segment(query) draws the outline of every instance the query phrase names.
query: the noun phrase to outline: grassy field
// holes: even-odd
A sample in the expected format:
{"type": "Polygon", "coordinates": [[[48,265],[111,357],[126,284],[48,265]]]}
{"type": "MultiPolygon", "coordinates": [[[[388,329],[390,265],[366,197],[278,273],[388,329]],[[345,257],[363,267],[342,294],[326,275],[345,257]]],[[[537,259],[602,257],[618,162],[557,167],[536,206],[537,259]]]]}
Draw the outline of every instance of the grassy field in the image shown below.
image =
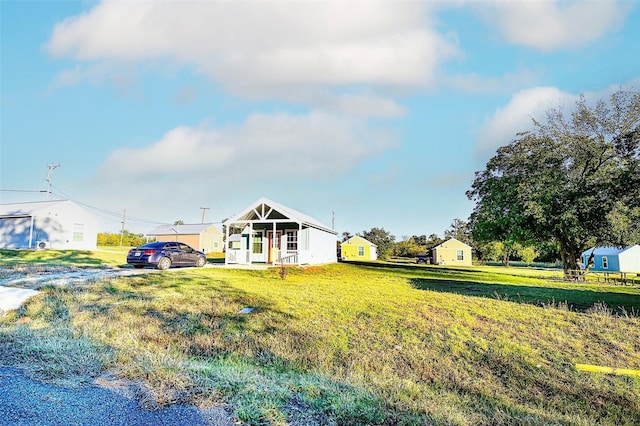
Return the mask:
{"type": "MultiPolygon", "coordinates": [[[[0,319],[0,362],[21,366],[36,377],[73,384],[95,377],[105,369],[142,383],[149,405],[188,402],[198,404],[228,404],[244,424],[406,424],[469,425],[489,424],[640,425],[640,376],[618,376],[579,372],[574,365],[580,363],[640,370],[640,287],[563,283],[556,272],[500,268],[452,269],[407,265],[364,265],[338,264],[319,267],[291,268],[284,282],[276,269],[257,271],[220,269],[174,270],[140,276],[95,281],[87,285],[69,288],[49,287],[22,308],[0,319]]],[[[88,253],[82,256],[65,254],[55,261],[91,265],[90,259],[113,264],[123,263],[108,253],[88,253]]],[[[3,254],[0,266],[13,265],[3,254]]]]}

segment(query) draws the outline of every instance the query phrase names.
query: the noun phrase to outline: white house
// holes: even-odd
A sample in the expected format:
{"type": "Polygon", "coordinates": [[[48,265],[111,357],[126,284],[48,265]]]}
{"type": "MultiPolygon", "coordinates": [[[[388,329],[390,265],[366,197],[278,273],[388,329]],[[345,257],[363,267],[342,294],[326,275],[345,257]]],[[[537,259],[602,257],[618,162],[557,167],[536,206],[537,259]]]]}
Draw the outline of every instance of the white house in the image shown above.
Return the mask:
{"type": "Polygon", "coordinates": [[[587,250],[582,253],[582,262],[586,266],[593,252],[593,266],[589,269],[592,271],[615,272],[640,272],[640,246],[638,244],[624,248],[608,247],[598,247],[587,250]]]}
{"type": "Polygon", "coordinates": [[[279,263],[292,264],[317,264],[337,262],[337,232],[325,226],[311,217],[266,198],[261,198],[239,213],[228,219],[223,224],[226,229],[225,234],[227,244],[225,258],[225,264],[279,263]]]}
{"type": "Polygon", "coordinates": [[[70,200],[0,204],[0,248],[24,249],[29,248],[37,248],[92,250],[96,248],[97,242],[97,223],[93,215],[81,206],[70,200]]]}

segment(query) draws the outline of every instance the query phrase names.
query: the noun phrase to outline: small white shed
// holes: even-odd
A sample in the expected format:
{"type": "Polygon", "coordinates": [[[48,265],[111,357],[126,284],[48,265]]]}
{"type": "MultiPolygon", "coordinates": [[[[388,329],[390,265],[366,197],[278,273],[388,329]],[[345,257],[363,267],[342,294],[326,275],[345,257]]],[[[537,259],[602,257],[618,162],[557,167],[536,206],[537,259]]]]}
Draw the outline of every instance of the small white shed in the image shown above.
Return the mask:
{"type": "Polygon", "coordinates": [[[70,200],[0,204],[0,248],[21,249],[59,249],[94,250],[97,245],[97,222],[93,215],[80,205],[70,200]]]}

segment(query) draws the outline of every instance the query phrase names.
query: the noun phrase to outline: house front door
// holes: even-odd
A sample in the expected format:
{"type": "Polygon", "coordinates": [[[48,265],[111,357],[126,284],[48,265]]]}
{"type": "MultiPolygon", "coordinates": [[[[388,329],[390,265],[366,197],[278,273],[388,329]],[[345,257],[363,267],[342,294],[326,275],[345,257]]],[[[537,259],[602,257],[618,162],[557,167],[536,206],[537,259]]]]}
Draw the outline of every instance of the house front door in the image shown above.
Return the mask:
{"type": "Polygon", "coordinates": [[[251,262],[265,262],[265,257],[266,251],[264,245],[263,231],[257,231],[253,232],[251,244],[251,262]]]}
{"type": "Polygon", "coordinates": [[[267,231],[268,239],[268,262],[272,263],[278,260],[280,257],[281,240],[282,232],[277,230],[274,235],[274,231],[267,231]]]}

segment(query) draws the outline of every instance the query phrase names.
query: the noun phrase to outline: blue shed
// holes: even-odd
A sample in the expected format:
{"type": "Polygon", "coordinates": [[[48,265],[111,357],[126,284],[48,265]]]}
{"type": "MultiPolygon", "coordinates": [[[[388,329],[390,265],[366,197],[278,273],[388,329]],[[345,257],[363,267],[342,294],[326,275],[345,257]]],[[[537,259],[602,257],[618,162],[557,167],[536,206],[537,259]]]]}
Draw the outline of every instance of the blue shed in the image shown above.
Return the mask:
{"type": "Polygon", "coordinates": [[[608,247],[598,247],[590,249],[582,253],[582,262],[586,266],[593,251],[594,257],[594,265],[589,269],[592,271],[615,272],[640,272],[640,245],[636,245],[638,244],[624,248],[608,247]]]}

